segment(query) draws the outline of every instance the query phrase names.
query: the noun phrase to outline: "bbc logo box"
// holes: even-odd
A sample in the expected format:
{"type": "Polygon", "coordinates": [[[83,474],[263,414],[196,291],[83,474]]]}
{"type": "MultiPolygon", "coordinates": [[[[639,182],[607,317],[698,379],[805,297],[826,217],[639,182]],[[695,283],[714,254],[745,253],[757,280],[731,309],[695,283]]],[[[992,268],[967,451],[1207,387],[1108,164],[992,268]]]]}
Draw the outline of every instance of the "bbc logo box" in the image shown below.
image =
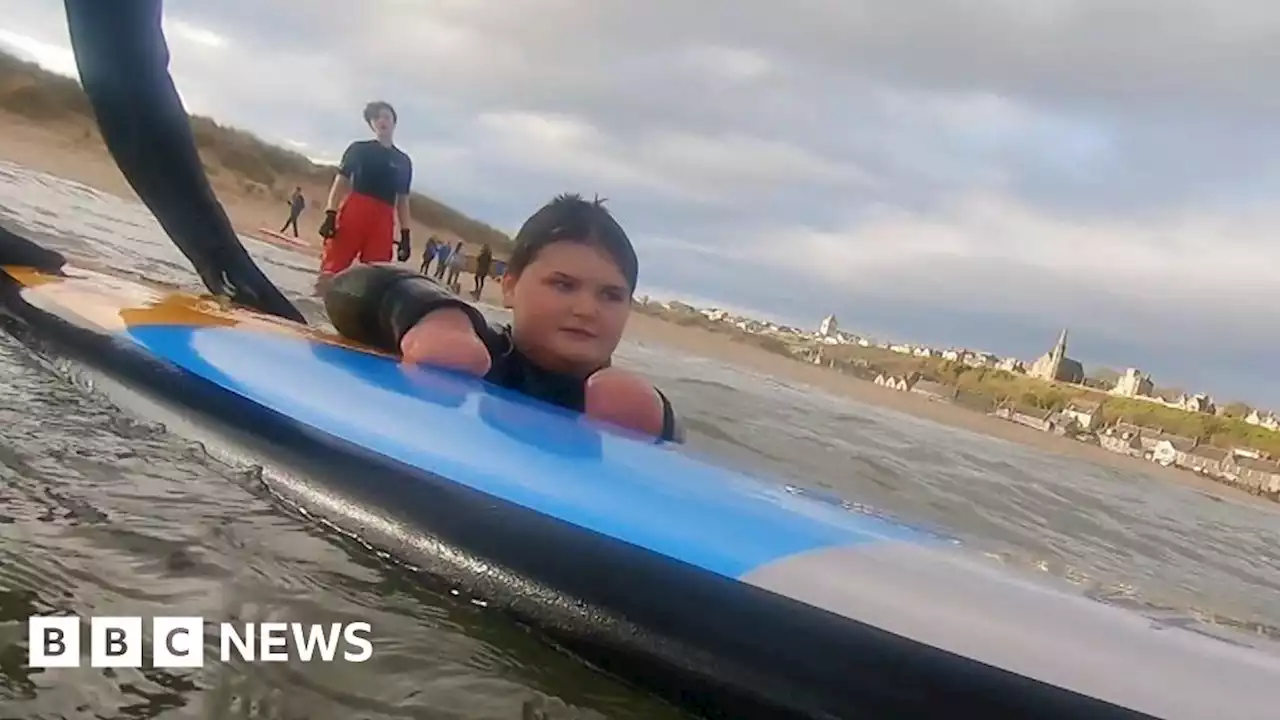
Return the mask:
{"type": "MultiPolygon", "coordinates": [[[[218,639],[218,656],[223,663],[237,659],[250,662],[285,662],[293,658],[303,662],[365,662],[372,656],[371,627],[367,622],[339,623],[251,622],[238,625],[224,622],[212,624],[218,639]]],[[[82,662],[83,619],[76,616],[35,616],[28,619],[29,666],[45,668],[78,667],[82,662]]],[[[145,638],[143,617],[100,617],[89,618],[88,650],[92,667],[142,667],[145,638]]],[[[201,617],[155,617],[150,620],[151,640],[151,666],[161,668],[191,668],[203,666],[206,622],[201,617]]]]}
{"type": "MultiPolygon", "coordinates": [[[[82,653],[81,642],[82,620],[79,616],[33,616],[28,619],[29,666],[46,668],[77,667],[81,664],[82,653]]],[[[141,667],[143,663],[143,619],[139,617],[92,617],[89,624],[90,666],[95,667],[141,667]]],[[[199,667],[203,665],[204,620],[198,617],[158,617],[153,619],[152,664],[157,667],[199,667]]]]}

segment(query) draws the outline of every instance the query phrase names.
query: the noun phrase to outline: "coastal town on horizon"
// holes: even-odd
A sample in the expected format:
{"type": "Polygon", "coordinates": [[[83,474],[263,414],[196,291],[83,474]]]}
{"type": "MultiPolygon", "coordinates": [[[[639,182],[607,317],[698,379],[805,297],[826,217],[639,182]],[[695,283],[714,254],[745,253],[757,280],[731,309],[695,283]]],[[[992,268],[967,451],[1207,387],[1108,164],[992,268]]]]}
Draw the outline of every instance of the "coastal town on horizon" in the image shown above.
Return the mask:
{"type": "Polygon", "coordinates": [[[677,300],[656,301],[646,296],[636,299],[641,309],[733,332],[797,360],[837,369],[887,388],[961,406],[1028,427],[1096,445],[1110,451],[1185,469],[1280,501],[1280,420],[1275,413],[1236,402],[1219,404],[1209,394],[1159,390],[1149,375],[1132,366],[1112,379],[1086,376],[1083,364],[1068,355],[1068,331],[1064,328],[1050,350],[1032,361],[964,348],[939,349],[920,344],[879,340],[840,329],[835,315],[828,315],[813,330],[749,317],[717,307],[699,308],[677,300]],[[950,368],[949,380],[969,371],[979,377],[1002,376],[1017,382],[1041,383],[1046,392],[996,399],[993,407],[962,400],[959,384],[938,381],[950,368]],[[1180,434],[1174,428],[1131,422],[1103,408],[1118,401],[1131,415],[1153,417],[1158,409],[1188,419],[1182,423],[1197,429],[1180,434]],[[1266,438],[1232,436],[1225,445],[1205,429],[1214,426],[1244,425],[1266,438]],[[838,359],[832,352],[847,351],[838,359]]]}
{"type": "MultiPolygon", "coordinates": [[[[1280,414],[1238,401],[1219,403],[1207,392],[1188,393],[1179,391],[1169,396],[1159,391],[1150,374],[1130,366],[1110,381],[1087,377],[1081,362],[1067,355],[1068,329],[1063,328],[1052,349],[1030,362],[1016,357],[962,347],[936,348],[926,344],[888,341],[840,329],[837,317],[830,313],[811,330],[776,321],[758,319],[718,307],[697,307],[678,300],[662,301],[666,307],[686,307],[713,322],[725,323],[745,332],[807,339],[827,345],[854,345],[864,348],[875,348],[907,356],[936,359],[964,364],[969,367],[1003,370],[1012,374],[1105,391],[1114,396],[1137,399],[1188,412],[1223,416],[1233,404],[1249,407],[1241,419],[1246,423],[1280,433],[1280,414]]],[[[652,298],[642,296],[639,303],[648,304],[652,298]]]]}

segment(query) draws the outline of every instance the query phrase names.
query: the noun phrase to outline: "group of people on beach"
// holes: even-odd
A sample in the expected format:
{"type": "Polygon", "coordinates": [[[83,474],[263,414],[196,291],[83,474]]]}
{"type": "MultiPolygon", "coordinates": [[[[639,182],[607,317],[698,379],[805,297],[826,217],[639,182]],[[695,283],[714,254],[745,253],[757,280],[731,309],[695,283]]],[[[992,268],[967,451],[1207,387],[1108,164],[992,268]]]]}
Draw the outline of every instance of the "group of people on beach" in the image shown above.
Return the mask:
{"type": "MultiPolygon", "coordinates": [[[[468,267],[468,260],[463,251],[463,244],[460,240],[453,247],[431,236],[424,247],[419,273],[443,282],[456,292],[460,292],[459,283],[459,276],[468,267]],[[433,260],[437,264],[433,274],[430,268],[433,260]]],[[[475,299],[479,299],[484,287],[486,279],[494,269],[492,249],[485,243],[477,256],[473,271],[474,281],[471,295],[475,299]]]]}

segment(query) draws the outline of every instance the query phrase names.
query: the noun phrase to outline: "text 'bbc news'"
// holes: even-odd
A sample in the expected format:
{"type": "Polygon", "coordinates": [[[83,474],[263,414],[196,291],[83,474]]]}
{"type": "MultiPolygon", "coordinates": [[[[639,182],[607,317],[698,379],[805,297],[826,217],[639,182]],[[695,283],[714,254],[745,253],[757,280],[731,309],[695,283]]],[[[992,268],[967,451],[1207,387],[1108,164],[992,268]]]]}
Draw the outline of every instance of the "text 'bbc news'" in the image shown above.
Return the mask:
{"type": "MultiPolygon", "coordinates": [[[[218,657],[221,662],[344,662],[361,663],[370,659],[373,653],[370,623],[300,623],[290,622],[208,623],[201,617],[155,617],[150,620],[148,634],[143,617],[113,617],[89,617],[87,644],[91,667],[143,667],[144,646],[150,646],[151,668],[201,668],[210,649],[206,644],[207,631],[217,637],[218,657]]],[[[28,666],[34,668],[79,667],[82,663],[84,619],[78,616],[33,616],[28,619],[28,666]]]]}

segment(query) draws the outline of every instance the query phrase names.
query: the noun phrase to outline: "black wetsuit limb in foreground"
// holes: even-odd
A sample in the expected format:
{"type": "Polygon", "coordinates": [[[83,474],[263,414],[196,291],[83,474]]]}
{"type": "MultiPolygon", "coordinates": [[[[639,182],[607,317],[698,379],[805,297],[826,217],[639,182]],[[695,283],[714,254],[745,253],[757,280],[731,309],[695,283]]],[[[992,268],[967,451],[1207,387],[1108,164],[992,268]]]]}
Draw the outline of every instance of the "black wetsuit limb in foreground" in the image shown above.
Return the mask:
{"type": "MultiPolygon", "coordinates": [[[[508,326],[492,326],[477,309],[434,281],[407,269],[389,265],[356,265],[336,275],[324,298],[328,314],[337,332],[350,339],[399,356],[401,337],[429,312],[446,307],[456,307],[466,312],[491,357],[491,367],[484,379],[492,383],[567,409],[582,412],[585,405],[584,379],[544,370],[515,349],[508,326]]],[[[664,408],[663,440],[680,442],[683,438],[671,402],[658,390],[664,408]]]]}
{"type": "Polygon", "coordinates": [[[237,304],[305,323],[302,315],[262,273],[241,244],[206,178],[188,118],[168,71],[169,55],[161,24],[162,0],[64,0],[70,35],[79,73],[105,142],[122,173],[170,237],[193,264],[210,292],[229,295],[237,304]]]}

